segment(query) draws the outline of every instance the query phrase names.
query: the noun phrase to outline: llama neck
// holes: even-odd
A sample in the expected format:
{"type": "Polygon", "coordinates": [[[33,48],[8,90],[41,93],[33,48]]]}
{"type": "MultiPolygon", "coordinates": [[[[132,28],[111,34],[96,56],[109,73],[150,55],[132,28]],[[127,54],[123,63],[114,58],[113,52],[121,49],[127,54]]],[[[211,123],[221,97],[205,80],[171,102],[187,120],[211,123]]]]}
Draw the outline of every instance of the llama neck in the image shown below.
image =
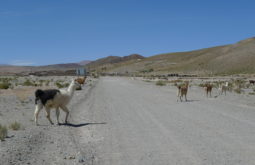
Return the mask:
{"type": "Polygon", "coordinates": [[[75,88],[75,84],[72,82],[69,86],[67,90],[67,92],[70,93],[68,94],[72,96],[74,92],[75,88]]]}

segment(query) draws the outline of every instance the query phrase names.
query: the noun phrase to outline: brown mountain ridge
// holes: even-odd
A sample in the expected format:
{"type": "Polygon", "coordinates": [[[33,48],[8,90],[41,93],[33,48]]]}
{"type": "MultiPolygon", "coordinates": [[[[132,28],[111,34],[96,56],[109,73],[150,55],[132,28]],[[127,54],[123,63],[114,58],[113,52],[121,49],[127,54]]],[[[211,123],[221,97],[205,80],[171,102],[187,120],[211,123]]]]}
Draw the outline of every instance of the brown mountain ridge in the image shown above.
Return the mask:
{"type": "MultiPolygon", "coordinates": [[[[178,73],[185,74],[213,75],[221,75],[244,74],[251,74],[255,73],[255,38],[253,37],[233,44],[208,48],[197,50],[185,52],[168,53],[156,55],[138,60],[125,61],[121,61],[117,63],[111,63],[107,62],[103,63],[97,63],[99,64],[92,69],[106,73],[122,73],[137,74],[141,73],[152,74],[178,73]]],[[[91,63],[87,65],[89,67],[91,63]]],[[[100,59],[96,61],[101,61],[100,59]]]]}

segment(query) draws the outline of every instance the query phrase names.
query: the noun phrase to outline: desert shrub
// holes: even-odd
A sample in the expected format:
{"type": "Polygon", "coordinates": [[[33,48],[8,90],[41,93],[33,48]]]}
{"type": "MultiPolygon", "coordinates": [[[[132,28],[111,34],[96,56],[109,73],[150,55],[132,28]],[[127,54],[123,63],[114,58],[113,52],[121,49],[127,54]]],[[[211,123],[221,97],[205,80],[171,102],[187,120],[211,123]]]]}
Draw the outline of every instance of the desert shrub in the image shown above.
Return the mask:
{"type": "Polygon", "coordinates": [[[2,82],[1,84],[0,82],[0,89],[8,89],[10,87],[10,83],[6,82],[2,82]]]}
{"type": "Polygon", "coordinates": [[[148,68],[150,69],[146,69],[139,71],[142,73],[149,73],[154,71],[154,69],[152,68],[148,68]]]}
{"type": "Polygon", "coordinates": [[[12,78],[0,78],[0,82],[9,82],[13,80],[12,78]]]}
{"type": "Polygon", "coordinates": [[[35,84],[29,80],[28,79],[21,85],[26,86],[35,86],[35,84]]]}
{"type": "Polygon", "coordinates": [[[243,92],[241,88],[234,88],[233,91],[238,94],[241,94],[243,92]]]}
{"type": "Polygon", "coordinates": [[[21,128],[21,124],[15,121],[15,122],[10,124],[9,128],[13,130],[19,130],[21,128]]]}
{"type": "Polygon", "coordinates": [[[47,81],[46,79],[45,86],[49,86],[50,81],[48,79],[47,81]]]}
{"type": "Polygon", "coordinates": [[[167,84],[163,81],[160,80],[156,82],[156,85],[161,86],[165,86],[167,84]]]}
{"type": "Polygon", "coordinates": [[[0,140],[3,141],[7,136],[8,131],[6,127],[7,126],[2,126],[0,123],[0,140]]]}
{"type": "Polygon", "coordinates": [[[58,81],[54,84],[59,88],[64,88],[69,86],[69,83],[63,83],[59,81],[58,81]]]}

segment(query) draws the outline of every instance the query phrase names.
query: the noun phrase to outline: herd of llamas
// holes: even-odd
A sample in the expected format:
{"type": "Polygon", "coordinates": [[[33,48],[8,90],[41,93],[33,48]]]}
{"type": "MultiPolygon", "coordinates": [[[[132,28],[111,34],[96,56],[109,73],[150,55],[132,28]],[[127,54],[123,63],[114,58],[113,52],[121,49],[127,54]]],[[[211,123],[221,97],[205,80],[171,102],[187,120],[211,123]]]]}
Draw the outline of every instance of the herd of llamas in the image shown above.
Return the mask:
{"type": "MultiPolygon", "coordinates": [[[[185,97],[185,101],[187,101],[187,96],[189,85],[189,81],[185,81],[185,83],[177,85],[179,84],[175,83],[175,86],[177,86],[177,103],[180,100],[182,103],[182,98],[185,97]]],[[[221,95],[225,94],[225,97],[227,92],[230,89],[229,82],[226,81],[225,84],[219,84],[218,89],[218,96],[221,95]]],[[[214,84],[212,84],[208,82],[209,83],[202,84],[203,89],[204,88],[206,95],[206,97],[212,97],[212,90],[214,86],[212,85],[214,84]]],[[[250,80],[249,83],[254,85],[255,81],[254,80],[250,80]]],[[[217,97],[216,95],[215,97],[217,97]]]]}
{"type": "MultiPolygon", "coordinates": [[[[81,77],[83,78],[79,78],[73,79],[67,89],[49,89],[45,90],[37,89],[35,92],[35,108],[34,117],[36,125],[38,125],[38,116],[40,111],[44,108],[46,112],[46,116],[50,123],[54,124],[51,119],[50,114],[51,109],[56,109],[57,124],[61,124],[59,122],[59,117],[60,111],[59,109],[63,110],[66,114],[65,121],[66,124],[68,121],[69,109],[68,111],[67,104],[69,103],[73,96],[76,89],[84,85],[86,80],[86,77],[81,77]]],[[[184,83],[180,84],[174,83],[177,88],[177,102],[179,101],[183,102],[184,97],[186,102],[187,101],[187,97],[189,86],[189,81],[185,81],[184,83]]],[[[224,84],[220,83],[218,86],[218,95],[226,94],[226,93],[229,89],[229,82],[225,82],[224,84]]],[[[203,89],[204,88],[206,95],[206,97],[212,97],[211,92],[212,94],[213,84],[209,83],[202,84],[203,89]]],[[[254,85],[255,82],[252,80],[250,80],[249,83],[254,85]]]]}

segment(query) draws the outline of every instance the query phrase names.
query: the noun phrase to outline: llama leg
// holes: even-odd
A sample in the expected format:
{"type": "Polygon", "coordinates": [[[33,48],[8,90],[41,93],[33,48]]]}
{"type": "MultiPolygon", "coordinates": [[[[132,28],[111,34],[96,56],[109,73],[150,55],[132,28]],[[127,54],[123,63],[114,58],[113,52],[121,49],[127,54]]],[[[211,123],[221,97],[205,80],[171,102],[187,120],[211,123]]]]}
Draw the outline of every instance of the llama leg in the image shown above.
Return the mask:
{"type": "Polygon", "coordinates": [[[52,121],[50,117],[50,109],[48,108],[46,108],[46,116],[49,121],[53,126],[54,123],[52,121]]]}
{"type": "Polygon", "coordinates": [[[185,95],[185,100],[187,103],[187,95],[185,95]]]}
{"type": "Polygon", "coordinates": [[[42,104],[36,104],[34,115],[34,119],[37,126],[38,124],[38,118],[40,110],[43,108],[42,104]]]}
{"type": "Polygon", "coordinates": [[[59,117],[60,113],[59,108],[56,108],[56,113],[57,121],[58,125],[60,125],[59,121],[59,117]]]}
{"type": "Polygon", "coordinates": [[[65,124],[66,122],[67,124],[68,114],[69,116],[69,111],[67,107],[65,106],[61,106],[61,109],[66,112],[65,124]]]}
{"type": "Polygon", "coordinates": [[[177,93],[177,103],[179,100],[180,94],[180,90],[178,90],[177,93]]]}

